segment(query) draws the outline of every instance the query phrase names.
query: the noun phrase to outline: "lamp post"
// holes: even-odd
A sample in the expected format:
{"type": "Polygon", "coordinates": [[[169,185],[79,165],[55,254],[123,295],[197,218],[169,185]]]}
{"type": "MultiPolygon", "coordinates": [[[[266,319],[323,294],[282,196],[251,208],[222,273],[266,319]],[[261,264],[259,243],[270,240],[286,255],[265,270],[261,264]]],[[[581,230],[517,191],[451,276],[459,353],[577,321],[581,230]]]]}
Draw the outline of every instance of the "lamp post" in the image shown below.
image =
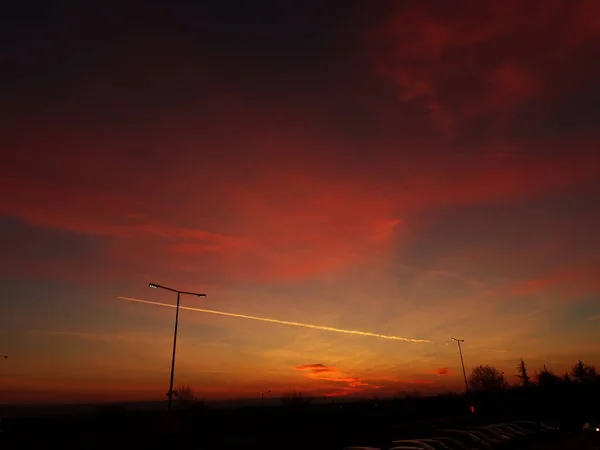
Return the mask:
{"type": "Polygon", "coordinates": [[[264,398],[265,394],[267,394],[271,393],[271,390],[270,390],[263,392],[261,395],[261,409],[264,405],[264,398]]]}
{"type": "Polygon", "coordinates": [[[176,351],[176,346],[178,325],[178,321],[180,298],[181,295],[192,295],[198,297],[206,297],[206,294],[200,293],[181,291],[164,286],[153,283],[149,283],[149,287],[156,289],[161,289],[177,293],[176,314],[175,318],[174,333],[173,346],[171,366],[170,377],[169,389],[166,395],[168,396],[168,411],[171,412],[173,391],[174,372],[176,351]]]}
{"type": "Polygon", "coordinates": [[[467,394],[469,391],[466,374],[463,358],[461,346],[461,343],[464,342],[464,339],[457,339],[453,337],[452,340],[457,342],[459,351],[462,368],[465,386],[466,392],[467,394]]]}

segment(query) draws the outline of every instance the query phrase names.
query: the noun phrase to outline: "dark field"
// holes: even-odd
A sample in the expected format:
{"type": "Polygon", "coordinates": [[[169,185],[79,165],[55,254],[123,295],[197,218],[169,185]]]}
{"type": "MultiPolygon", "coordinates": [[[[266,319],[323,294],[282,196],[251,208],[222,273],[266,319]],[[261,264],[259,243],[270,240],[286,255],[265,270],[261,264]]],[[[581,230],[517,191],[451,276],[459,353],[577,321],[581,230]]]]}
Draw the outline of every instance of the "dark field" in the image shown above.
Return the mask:
{"type": "Polygon", "coordinates": [[[600,444],[599,433],[582,433],[581,427],[588,412],[557,414],[515,413],[511,411],[486,410],[468,413],[463,397],[450,396],[445,398],[339,404],[254,407],[234,409],[216,409],[198,407],[175,411],[171,414],[161,411],[128,411],[118,406],[97,407],[94,412],[48,417],[23,417],[4,420],[0,443],[1,449],[36,448],[87,449],[154,448],[250,449],[320,449],[341,450],[347,446],[365,446],[390,449],[394,440],[430,437],[437,429],[520,420],[541,420],[559,427],[560,431],[544,439],[510,448],[527,449],[592,449],[600,444]]]}

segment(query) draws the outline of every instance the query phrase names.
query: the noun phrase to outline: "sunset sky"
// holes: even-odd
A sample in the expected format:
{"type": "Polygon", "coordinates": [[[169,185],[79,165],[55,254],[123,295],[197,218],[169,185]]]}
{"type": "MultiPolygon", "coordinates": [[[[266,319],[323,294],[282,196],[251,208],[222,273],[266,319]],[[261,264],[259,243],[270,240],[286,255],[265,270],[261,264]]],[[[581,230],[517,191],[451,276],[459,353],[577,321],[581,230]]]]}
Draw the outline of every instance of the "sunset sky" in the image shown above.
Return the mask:
{"type": "Polygon", "coordinates": [[[512,382],[521,356],[533,372],[544,364],[562,374],[579,359],[600,365],[600,85],[600,2],[595,0],[411,1],[292,0],[251,2],[143,2],[144,7],[90,2],[12,6],[1,18],[0,125],[0,356],[0,403],[162,400],[168,388],[174,309],[123,300],[119,296],[174,304],[175,294],[148,288],[148,281],[207,294],[205,299],[182,297],[185,306],[431,341],[409,343],[182,310],[180,320],[175,384],[189,384],[204,399],[225,399],[300,391],[311,395],[382,396],[416,390],[430,394],[464,389],[457,348],[451,337],[463,338],[466,371],[479,364],[495,364],[512,382]]]}

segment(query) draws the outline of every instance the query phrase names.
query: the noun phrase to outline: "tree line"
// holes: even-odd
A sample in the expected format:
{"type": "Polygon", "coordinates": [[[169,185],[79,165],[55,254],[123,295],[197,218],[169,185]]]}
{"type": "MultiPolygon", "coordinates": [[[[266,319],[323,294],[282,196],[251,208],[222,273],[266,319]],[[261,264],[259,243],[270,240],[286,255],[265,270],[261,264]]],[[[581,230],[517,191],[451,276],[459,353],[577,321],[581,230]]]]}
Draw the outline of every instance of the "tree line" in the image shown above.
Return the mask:
{"type": "MultiPolygon", "coordinates": [[[[572,366],[571,370],[562,375],[558,375],[544,365],[540,368],[531,377],[525,362],[522,358],[516,368],[516,375],[519,381],[518,386],[525,388],[536,386],[543,388],[553,388],[574,383],[580,385],[588,385],[600,383],[600,378],[595,367],[587,364],[580,360],[572,366]]],[[[505,379],[504,372],[500,372],[496,367],[489,365],[480,365],[472,369],[468,382],[470,390],[476,392],[496,391],[506,389],[510,387],[509,383],[505,379]]]]}

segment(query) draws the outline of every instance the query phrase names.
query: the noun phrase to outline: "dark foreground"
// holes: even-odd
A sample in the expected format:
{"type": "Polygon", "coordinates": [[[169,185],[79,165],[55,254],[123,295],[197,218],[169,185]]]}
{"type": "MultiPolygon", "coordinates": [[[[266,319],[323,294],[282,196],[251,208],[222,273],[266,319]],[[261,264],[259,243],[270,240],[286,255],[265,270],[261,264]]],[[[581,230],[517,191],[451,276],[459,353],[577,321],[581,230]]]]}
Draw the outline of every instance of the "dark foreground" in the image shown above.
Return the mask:
{"type": "Polygon", "coordinates": [[[247,408],[235,410],[217,410],[200,408],[178,411],[168,414],[164,412],[129,412],[117,407],[105,407],[89,415],[4,419],[0,436],[0,449],[57,448],[65,449],[178,448],[189,447],[220,450],[257,448],[266,449],[284,449],[341,450],[348,446],[364,446],[386,449],[393,448],[393,440],[410,439],[429,436],[435,429],[523,420],[541,419],[561,429],[549,439],[541,440],[521,448],[592,450],[600,445],[600,433],[581,432],[582,421],[573,414],[568,414],[563,417],[539,417],[474,413],[448,414],[440,419],[423,417],[423,411],[412,413],[404,408],[399,412],[393,404],[373,403],[292,407],[247,408]]]}

